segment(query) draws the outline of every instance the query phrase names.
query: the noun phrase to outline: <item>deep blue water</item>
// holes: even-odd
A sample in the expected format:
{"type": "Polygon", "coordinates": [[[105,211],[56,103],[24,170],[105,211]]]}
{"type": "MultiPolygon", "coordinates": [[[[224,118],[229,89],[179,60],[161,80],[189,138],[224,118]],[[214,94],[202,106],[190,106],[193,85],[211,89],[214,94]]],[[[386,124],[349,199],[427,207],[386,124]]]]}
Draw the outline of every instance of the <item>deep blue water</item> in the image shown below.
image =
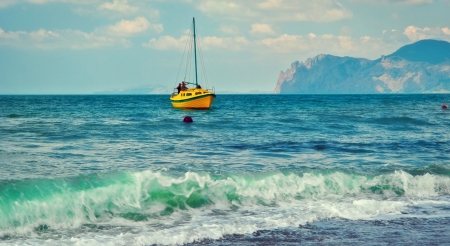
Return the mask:
{"type": "Polygon", "coordinates": [[[282,244],[315,243],[325,242],[333,244],[355,243],[427,243],[426,238],[436,238],[438,245],[450,241],[450,236],[437,237],[433,232],[450,228],[450,111],[441,109],[441,105],[450,103],[450,95],[434,94],[430,95],[218,95],[210,110],[181,110],[172,108],[168,96],[152,95],[0,96],[0,244],[63,245],[131,245],[196,243],[229,245],[270,242],[282,244]],[[381,241],[383,233],[396,233],[396,239],[381,241]],[[195,120],[190,124],[181,122],[187,114],[195,120]],[[411,228],[417,231],[412,238],[411,228]]]}

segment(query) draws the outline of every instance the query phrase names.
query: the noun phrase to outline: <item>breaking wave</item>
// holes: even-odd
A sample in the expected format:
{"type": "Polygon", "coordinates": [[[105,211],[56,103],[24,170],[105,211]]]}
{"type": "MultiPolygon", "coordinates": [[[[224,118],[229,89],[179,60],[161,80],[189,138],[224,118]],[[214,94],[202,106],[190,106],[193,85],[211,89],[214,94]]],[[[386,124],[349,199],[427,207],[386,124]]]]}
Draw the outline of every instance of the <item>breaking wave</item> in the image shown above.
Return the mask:
{"type": "MultiPolygon", "coordinates": [[[[86,224],[111,223],[115,220],[134,222],[146,222],[163,218],[169,220],[177,214],[192,214],[208,211],[221,211],[228,215],[245,211],[260,213],[265,210],[274,210],[284,207],[294,207],[303,211],[305,215],[309,213],[314,215],[305,221],[326,217],[339,217],[360,219],[383,214],[398,213],[413,200],[450,195],[450,177],[426,173],[421,175],[413,175],[403,171],[395,171],[390,173],[371,176],[338,171],[315,171],[300,173],[248,173],[223,175],[219,176],[203,173],[188,172],[178,177],[163,172],[144,171],[140,172],[116,172],[61,179],[40,179],[1,181],[0,186],[2,193],[0,197],[0,233],[25,233],[44,228],[50,228],[54,230],[79,227],[86,224]]],[[[306,222],[294,219],[293,224],[306,222]]],[[[303,217],[297,210],[297,215],[297,219],[303,217]]]]}

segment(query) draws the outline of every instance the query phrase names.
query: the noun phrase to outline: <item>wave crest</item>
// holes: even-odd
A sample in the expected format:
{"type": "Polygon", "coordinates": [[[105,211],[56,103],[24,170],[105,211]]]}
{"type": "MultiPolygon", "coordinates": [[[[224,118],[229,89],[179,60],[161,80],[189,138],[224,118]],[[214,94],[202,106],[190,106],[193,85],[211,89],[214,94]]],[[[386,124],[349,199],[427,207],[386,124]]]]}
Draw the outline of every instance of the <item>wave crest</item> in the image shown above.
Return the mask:
{"type": "MultiPolygon", "coordinates": [[[[314,202],[326,201],[336,203],[337,215],[345,217],[349,210],[339,209],[342,202],[353,203],[354,209],[363,208],[368,204],[386,201],[410,200],[450,195],[450,178],[442,175],[426,174],[415,176],[403,171],[396,171],[391,173],[371,176],[337,171],[315,171],[300,173],[262,173],[230,174],[226,176],[218,176],[188,172],[178,178],[162,172],[144,171],[142,172],[117,172],[100,175],[81,176],[68,179],[39,179],[23,181],[10,181],[0,183],[0,187],[3,192],[0,196],[0,232],[22,231],[26,232],[49,227],[53,229],[78,227],[84,224],[107,222],[117,218],[135,222],[151,220],[169,216],[178,211],[191,211],[208,209],[230,211],[255,208],[264,209],[275,208],[281,206],[302,206],[314,202]]],[[[377,213],[389,213],[396,210],[399,205],[395,203],[390,203],[393,207],[385,203],[385,211],[377,210],[377,213]]]]}

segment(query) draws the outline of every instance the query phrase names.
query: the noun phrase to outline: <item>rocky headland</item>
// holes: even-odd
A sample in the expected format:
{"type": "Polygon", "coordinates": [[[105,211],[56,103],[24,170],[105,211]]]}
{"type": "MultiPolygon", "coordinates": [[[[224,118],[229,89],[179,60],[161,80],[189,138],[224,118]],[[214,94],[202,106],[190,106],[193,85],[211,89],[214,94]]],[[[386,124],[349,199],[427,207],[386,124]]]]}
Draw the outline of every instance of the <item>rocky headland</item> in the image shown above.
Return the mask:
{"type": "Polygon", "coordinates": [[[375,60],[360,58],[335,56],[322,54],[303,62],[295,61],[285,72],[281,71],[274,92],[282,94],[324,94],[331,93],[335,94],[366,93],[450,93],[450,42],[434,40],[422,40],[415,43],[404,46],[393,53],[375,60]]]}

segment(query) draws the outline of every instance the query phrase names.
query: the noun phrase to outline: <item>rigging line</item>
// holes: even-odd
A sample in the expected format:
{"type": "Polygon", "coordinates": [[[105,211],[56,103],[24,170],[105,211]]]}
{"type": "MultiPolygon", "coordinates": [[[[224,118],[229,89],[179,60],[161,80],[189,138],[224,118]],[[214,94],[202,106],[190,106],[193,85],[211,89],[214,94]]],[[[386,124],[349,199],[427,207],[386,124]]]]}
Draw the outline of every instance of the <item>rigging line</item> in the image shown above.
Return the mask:
{"type": "Polygon", "coordinates": [[[184,76],[184,81],[186,81],[186,75],[187,77],[187,74],[189,79],[188,71],[190,71],[190,66],[192,49],[192,43],[191,30],[189,30],[189,34],[188,39],[189,47],[188,54],[186,60],[186,68],[184,76]]]}
{"type": "Polygon", "coordinates": [[[207,76],[205,63],[204,60],[203,56],[201,53],[202,64],[203,70],[205,81],[207,87],[209,87],[209,81],[207,76]]]}
{"type": "MultiPolygon", "coordinates": [[[[202,57],[200,37],[201,36],[197,34],[198,38],[197,37],[198,41],[197,40],[198,47],[198,51],[200,64],[201,74],[199,75],[203,75],[204,78],[204,67],[202,66],[203,62],[202,57]]],[[[200,77],[201,79],[201,76],[200,77]]],[[[202,82],[203,84],[203,81],[202,82]]],[[[205,87],[205,84],[204,85],[205,87]]]]}
{"type": "Polygon", "coordinates": [[[206,71],[205,69],[203,56],[201,51],[200,44],[199,46],[199,51],[200,49],[199,55],[201,64],[203,79],[204,77],[204,82],[205,82],[204,86],[208,87],[208,84],[206,75],[206,71]]]}
{"type": "Polygon", "coordinates": [[[185,44],[185,48],[184,49],[182,58],[179,68],[177,75],[175,85],[178,81],[179,75],[180,75],[181,67],[183,63],[184,58],[186,51],[188,45],[189,39],[187,39],[185,44]]]}
{"type": "MultiPolygon", "coordinates": [[[[201,42],[198,42],[199,44],[199,49],[200,59],[202,67],[202,72],[205,80],[206,86],[207,89],[209,86],[206,70],[204,62],[203,55],[201,49],[201,42]]],[[[199,36],[199,41],[200,41],[201,38],[199,36]]]]}
{"type": "Polygon", "coordinates": [[[185,70],[184,77],[183,81],[187,81],[186,78],[188,75],[189,65],[191,50],[191,29],[189,29],[188,38],[189,47],[188,54],[186,60],[186,66],[185,70]]]}
{"type": "Polygon", "coordinates": [[[189,81],[188,82],[194,81],[194,67],[193,69],[194,63],[194,58],[193,60],[194,52],[194,47],[193,47],[195,43],[194,42],[193,30],[194,28],[193,24],[191,25],[190,36],[190,46],[189,63],[188,77],[189,81]]]}
{"type": "Polygon", "coordinates": [[[190,43],[189,64],[189,68],[187,72],[188,72],[188,82],[193,81],[193,50],[193,36],[191,36],[190,39],[190,43]]]}

